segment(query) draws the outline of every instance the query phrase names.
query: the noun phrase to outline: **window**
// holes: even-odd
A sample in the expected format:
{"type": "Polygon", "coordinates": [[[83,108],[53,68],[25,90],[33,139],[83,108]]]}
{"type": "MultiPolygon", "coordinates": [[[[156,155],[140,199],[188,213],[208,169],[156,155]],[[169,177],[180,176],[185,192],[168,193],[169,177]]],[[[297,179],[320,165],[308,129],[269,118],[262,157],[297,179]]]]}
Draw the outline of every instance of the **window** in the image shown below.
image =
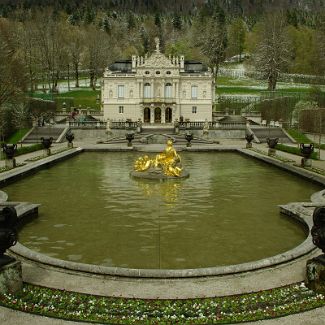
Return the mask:
{"type": "Polygon", "coordinates": [[[151,96],[151,85],[149,83],[145,83],[144,86],[144,98],[150,98],[151,96]]]}
{"type": "Polygon", "coordinates": [[[145,71],[145,74],[148,75],[151,73],[149,71],[145,71]]]}
{"type": "Polygon", "coordinates": [[[198,107],[194,106],[192,108],[192,113],[195,114],[197,113],[197,108],[198,107]]]}
{"type": "Polygon", "coordinates": [[[172,85],[171,83],[167,83],[165,86],[165,97],[167,98],[171,98],[172,96],[172,85]]]}
{"type": "Polygon", "coordinates": [[[122,114],[124,113],[124,106],[119,106],[119,113],[122,114]]]}
{"type": "Polygon", "coordinates": [[[192,86],[191,89],[191,98],[193,99],[197,99],[198,95],[198,87],[196,86],[192,86]]]}
{"type": "Polygon", "coordinates": [[[170,75],[171,73],[171,71],[167,71],[166,74],[170,75]]]}
{"type": "Polygon", "coordinates": [[[118,85],[118,98],[124,98],[124,85],[118,85]]]}
{"type": "Polygon", "coordinates": [[[160,73],[160,71],[156,71],[156,74],[159,75],[160,73]]]}

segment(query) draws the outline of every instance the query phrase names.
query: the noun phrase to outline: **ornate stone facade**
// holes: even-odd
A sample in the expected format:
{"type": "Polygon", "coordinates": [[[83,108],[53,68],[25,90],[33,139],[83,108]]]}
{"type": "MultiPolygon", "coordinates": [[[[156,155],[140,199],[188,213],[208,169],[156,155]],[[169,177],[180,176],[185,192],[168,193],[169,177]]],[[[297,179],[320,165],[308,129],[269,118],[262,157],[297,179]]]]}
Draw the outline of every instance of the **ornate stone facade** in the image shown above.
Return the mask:
{"type": "Polygon", "coordinates": [[[117,61],[105,70],[103,79],[102,92],[102,106],[105,120],[109,119],[113,121],[139,120],[143,122],[152,124],[173,123],[177,120],[204,121],[212,121],[212,108],[215,96],[215,88],[212,73],[202,63],[195,61],[185,61],[184,56],[167,58],[159,49],[159,44],[157,40],[155,52],[149,57],[142,57],[132,56],[132,60],[117,61]]]}

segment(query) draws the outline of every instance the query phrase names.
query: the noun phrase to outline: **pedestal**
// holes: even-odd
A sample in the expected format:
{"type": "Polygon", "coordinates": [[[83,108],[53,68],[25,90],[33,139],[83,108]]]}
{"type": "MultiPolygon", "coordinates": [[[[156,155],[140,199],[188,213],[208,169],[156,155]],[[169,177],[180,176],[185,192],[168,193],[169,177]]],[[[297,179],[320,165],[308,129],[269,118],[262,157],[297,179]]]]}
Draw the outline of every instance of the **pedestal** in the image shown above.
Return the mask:
{"type": "Polygon", "coordinates": [[[22,271],[21,262],[14,260],[14,261],[10,263],[3,266],[0,266],[0,292],[3,293],[10,294],[14,294],[22,290],[22,283],[23,285],[22,276],[22,271]]]}
{"type": "Polygon", "coordinates": [[[44,149],[44,155],[46,156],[50,156],[51,154],[51,149],[44,149]]]}
{"type": "Polygon", "coordinates": [[[312,165],[312,159],[302,158],[301,161],[301,166],[304,167],[311,167],[312,165]]]}
{"type": "Polygon", "coordinates": [[[275,156],[276,154],[276,149],[272,148],[269,148],[268,151],[268,156],[275,156]]]}
{"type": "Polygon", "coordinates": [[[15,168],[16,166],[16,162],[15,158],[11,159],[6,159],[5,162],[5,167],[9,169],[15,168]]]}
{"type": "Polygon", "coordinates": [[[246,147],[247,149],[252,148],[252,143],[246,143],[246,147]]]}
{"type": "Polygon", "coordinates": [[[325,255],[322,255],[315,258],[308,260],[306,266],[306,286],[310,289],[316,291],[316,292],[325,293],[325,255]]]}
{"type": "Polygon", "coordinates": [[[68,142],[68,148],[73,148],[73,143],[71,142],[72,143],[68,142]]]}
{"type": "Polygon", "coordinates": [[[209,137],[209,132],[207,132],[203,131],[203,138],[207,140],[209,137]]]}

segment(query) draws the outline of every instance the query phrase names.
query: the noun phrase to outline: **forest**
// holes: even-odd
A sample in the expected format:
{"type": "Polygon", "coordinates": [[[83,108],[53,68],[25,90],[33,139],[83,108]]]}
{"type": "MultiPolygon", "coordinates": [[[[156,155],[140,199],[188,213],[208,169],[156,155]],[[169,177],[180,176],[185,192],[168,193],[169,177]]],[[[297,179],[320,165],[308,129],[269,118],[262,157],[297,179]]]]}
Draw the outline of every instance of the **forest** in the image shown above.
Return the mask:
{"type": "Polygon", "coordinates": [[[105,0],[69,1],[29,0],[11,1],[1,0],[0,5],[0,111],[14,101],[22,100],[35,91],[42,82],[50,92],[56,92],[59,80],[70,78],[78,88],[81,75],[89,77],[91,87],[95,90],[97,81],[106,67],[117,59],[129,59],[133,54],[143,56],[155,48],[154,38],[159,37],[162,49],[166,55],[184,55],[187,60],[199,60],[208,65],[217,77],[220,66],[235,56],[249,58],[243,63],[254,72],[258,72],[268,83],[268,90],[275,90],[280,73],[303,74],[324,77],[325,69],[325,0],[308,0],[304,1],[292,0],[279,1],[245,0],[173,1],[143,0],[105,0]]]}

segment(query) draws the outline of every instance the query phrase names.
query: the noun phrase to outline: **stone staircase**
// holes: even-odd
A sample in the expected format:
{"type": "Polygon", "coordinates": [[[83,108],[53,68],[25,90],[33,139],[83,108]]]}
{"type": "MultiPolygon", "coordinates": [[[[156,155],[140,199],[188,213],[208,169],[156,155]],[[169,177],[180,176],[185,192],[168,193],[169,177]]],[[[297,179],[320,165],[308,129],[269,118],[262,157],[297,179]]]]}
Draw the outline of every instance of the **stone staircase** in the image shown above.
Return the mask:
{"type": "Polygon", "coordinates": [[[282,128],[276,127],[252,127],[251,129],[254,134],[258,140],[262,143],[266,143],[268,137],[269,138],[279,138],[279,143],[293,143],[283,130],[282,128]]]}
{"type": "Polygon", "coordinates": [[[41,137],[47,138],[52,137],[54,142],[57,140],[65,129],[65,127],[49,127],[45,126],[43,127],[34,127],[34,128],[31,133],[30,133],[23,139],[23,143],[40,143],[41,141],[41,137]]]}

